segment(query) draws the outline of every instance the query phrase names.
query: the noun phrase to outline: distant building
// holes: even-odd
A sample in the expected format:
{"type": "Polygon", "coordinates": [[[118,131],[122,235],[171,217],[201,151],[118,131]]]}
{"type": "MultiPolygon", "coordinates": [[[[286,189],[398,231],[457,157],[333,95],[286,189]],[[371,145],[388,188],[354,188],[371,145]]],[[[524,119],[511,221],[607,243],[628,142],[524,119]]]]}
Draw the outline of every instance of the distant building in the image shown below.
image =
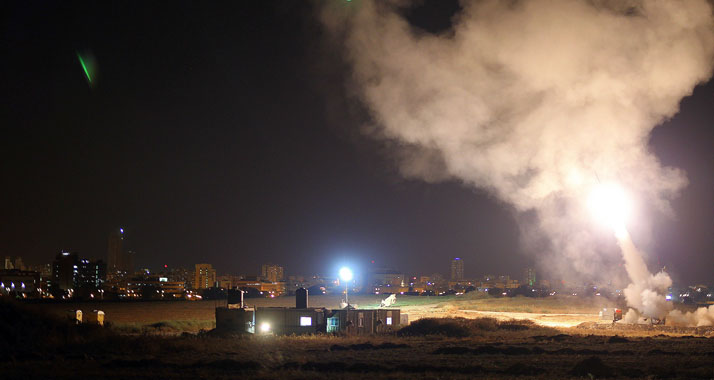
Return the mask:
{"type": "Polygon", "coordinates": [[[169,268],[169,266],[165,265],[163,270],[156,274],[160,277],[166,277],[169,282],[183,282],[186,288],[190,288],[195,279],[195,274],[187,269],[179,267],[173,267],[169,268]]]}
{"type": "Polygon", "coordinates": [[[216,280],[216,271],[211,264],[207,264],[195,264],[195,274],[194,281],[193,285],[194,289],[204,289],[214,287],[216,280]]]}
{"type": "Polygon", "coordinates": [[[62,252],[58,254],[53,262],[52,279],[52,290],[61,290],[66,291],[74,288],[74,280],[78,271],[77,266],[79,259],[77,253],[62,252]]]}
{"type": "Polygon", "coordinates": [[[231,289],[235,288],[237,283],[241,280],[241,276],[227,275],[223,275],[221,276],[217,276],[217,280],[218,287],[226,289],[231,289]]]}
{"type": "Polygon", "coordinates": [[[127,284],[127,291],[119,295],[122,298],[165,299],[176,299],[183,298],[185,294],[185,282],[181,281],[171,281],[166,277],[154,276],[143,278],[137,278],[130,280],[127,284]]]}
{"type": "Polygon", "coordinates": [[[103,285],[106,279],[106,264],[100,260],[93,262],[87,259],[80,259],[77,253],[62,252],[56,256],[52,266],[52,289],[66,291],[81,289],[100,289],[103,285]]]}
{"type": "Polygon", "coordinates": [[[128,250],[124,252],[123,257],[123,266],[126,273],[131,273],[134,271],[135,265],[135,260],[136,254],[133,250],[128,250]]]}
{"type": "Polygon", "coordinates": [[[444,278],[442,274],[438,273],[434,273],[430,276],[431,282],[431,283],[435,285],[438,288],[443,288],[447,286],[447,282],[444,278]]]}
{"type": "Polygon", "coordinates": [[[536,273],[535,269],[531,268],[526,268],[525,270],[524,268],[523,279],[523,285],[527,285],[532,287],[537,285],[536,277],[536,273]]]}
{"type": "Polygon", "coordinates": [[[124,241],[124,232],[123,228],[118,228],[110,233],[108,238],[107,261],[107,270],[111,278],[118,274],[119,275],[124,275],[133,273],[134,267],[134,261],[135,253],[132,251],[124,251],[123,243],[124,241]]]}
{"type": "Polygon", "coordinates": [[[275,282],[271,282],[258,280],[247,279],[235,280],[234,286],[240,289],[252,288],[262,293],[268,293],[265,295],[279,296],[285,294],[286,290],[286,283],[281,281],[275,282]]]}
{"type": "Polygon", "coordinates": [[[12,269],[22,270],[23,271],[27,269],[23,263],[23,262],[22,258],[18,256],[14,258],[10,256],[6,256],[4,260],[3,266],[1,269],[9,270],[12,269]]]}
{"type": "Polygon", "coordinates": [[[393,292],[396,290],[390,290],[386,288],[401,288],[406,286],[407,284],[404,273],[398,271],[390,268],[374,268],[368,277],[367,285],[364,289],[367,293],[384,292],[393,292]]]}
{"type": "Polygon", "coordinates": [[[451,261],[451,278],[450,276],[451,281],[462,281],[464,278],[463,260],[461,258],[457,257],[451,261]]]}
{"type": "Polygon", "coordinates": [[[278,282],[284,280],[284,270],[282,266],[275,265],[271,264],[262,264],[261,277],[266,280],[272,282],[278,282]]]}
{"type": "Polygon", "coordinates": [[[77,288],[101,289],[106,279],[106,265],[102,260],[92,261],[85,259],[80,259],[77,266],[78,271],[75,282],[77,288]]]}
{"type": "Polygon", "coordinates": [[[17,269],[0,269],[0,295],[6,294],[11,295],[15,295],[23,298],[39,296],[41,290],[40,287],[40,273],[33,271],[28,271],[17,269]]]}
{"type": "Polygon", "coordinates": [[[122,255],[123,257],[123,229],[120,228],[111,232],[108,239],[108,243],[107,258],[108,269],[111,273],[115,273],[118,271],[123,270],[122,255]]]}

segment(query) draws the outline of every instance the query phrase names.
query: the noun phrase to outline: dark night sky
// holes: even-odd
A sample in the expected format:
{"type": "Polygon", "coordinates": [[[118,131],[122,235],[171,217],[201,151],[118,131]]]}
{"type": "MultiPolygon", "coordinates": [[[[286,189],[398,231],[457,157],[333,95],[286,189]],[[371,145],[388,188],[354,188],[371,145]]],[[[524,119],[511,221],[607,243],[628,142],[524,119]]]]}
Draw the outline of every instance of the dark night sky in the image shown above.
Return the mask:
{"type": "MultiPolygon", "coordinates": [[[[137,265],[155,268],[160,265],[187,266],[209,261],[222,273],[256,274],[264,261],[284,264],[288,273],[329,273],[342,263],[365,265],[369,260],[413,272],[447,272],[450,257],[465,257],[467,276],[487,273],[518,273],[538,258],[520,253],[517,225],[510,209],[484,193],[453,182],[436,185],[401,179],[384,145],[361,135],[358,129],[367,116],[343,94],[348,68],[326,41],[311,3],[258,1],[254,2],[171,2],[15,3],[2,9],[2,100],[0,255],[20,255],[30,264],[48,263],[60,249],[74,250],[90,258],[105,258],[107,237],[112,228],[124,227],[127,247],[137,252],[137,265]],[[88,85],[75,52],[91,52],[96,58],[100,75],[94,87],[88,85]]],[[[650,145],[664,163],[686,169],[691,183],[674,205],[679,220],[656,223],[657,255],[680,281],[710,281],[714,262],[714,96],[714,84],[697,87],[694,96],[684,100],[680,114],[655,130],[650,145]]],[[[412,10],[409,20],[430,31],[447,26],[454,4],[412,10]]]]}

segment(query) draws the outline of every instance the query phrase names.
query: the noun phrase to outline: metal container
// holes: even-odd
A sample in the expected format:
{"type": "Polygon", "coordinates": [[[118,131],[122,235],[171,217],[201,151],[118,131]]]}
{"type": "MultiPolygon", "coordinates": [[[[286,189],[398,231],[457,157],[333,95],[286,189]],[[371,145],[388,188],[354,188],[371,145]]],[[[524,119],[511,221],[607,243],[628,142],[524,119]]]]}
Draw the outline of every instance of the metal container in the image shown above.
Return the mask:
{"type": "Polygon", "coordinates": [[[240,333],[253,333],[254,331],[255,313],[253,309],[243,308],[218,307],[215,309],[216,329],[221,332],[240,333]]]}
{"type": "Polygon", "coordinates": [[[295,334],[295,335],[312,334],[326,331],[325,309],[320,309],[311,308],[297,309],[274,307],[264,307],[256,309],[256,333],[261,334],[288,335],[295,334]]]}
{"type": "Polygon", "coordinates": [[[308,290],[304,288],[300,288],[295,291],[296,297],[296,309],[307,309],[308,307],[308,290]]]}

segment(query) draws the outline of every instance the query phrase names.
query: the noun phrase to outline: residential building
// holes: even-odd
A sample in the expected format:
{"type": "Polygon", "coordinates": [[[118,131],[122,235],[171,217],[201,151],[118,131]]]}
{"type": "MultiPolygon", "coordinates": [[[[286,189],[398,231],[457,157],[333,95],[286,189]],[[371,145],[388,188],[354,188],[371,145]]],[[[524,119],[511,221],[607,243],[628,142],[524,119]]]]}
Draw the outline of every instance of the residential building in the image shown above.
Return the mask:
{"type": "Polygon", "coordinates": [[[284,281],[284,270],[282,266],[271,264],[262,264],[261,277],[266,280],[271,282],[275,282],[284,281]]]}
{"type": "Polygon", "coordinates": [[[216,270],[209,264],[204,263],[202,264],[196,264],[195,266],[194,289],[204,289],[214,287],[216,282],[216,270]]]}
{"type": "Polygon", "coordinates": [[[535,269],[531,268],[526,268],[524,269],[523,280],[523,284],[532,287],[537,285],[536,278],[536,273],[535,269]]]}
{"type": "Polygon", "coordinates": [[[87,259],[81,259],[77,253],[61,252],[56,257],[52,265],[52,291],[73,291],[77,289],[100,289],[103,285],[106,279],[106,264],[100,260],[93,262],[87,259]]]}

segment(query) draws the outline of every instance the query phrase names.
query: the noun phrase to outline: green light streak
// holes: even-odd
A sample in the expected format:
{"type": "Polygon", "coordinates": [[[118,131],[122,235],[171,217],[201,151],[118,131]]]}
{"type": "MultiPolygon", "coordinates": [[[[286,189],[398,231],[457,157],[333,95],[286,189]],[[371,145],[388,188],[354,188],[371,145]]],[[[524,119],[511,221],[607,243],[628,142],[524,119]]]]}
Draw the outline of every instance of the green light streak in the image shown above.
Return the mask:
{"type": "Polygon", "coordinates": [[[82,67],[86,76],[88,81],[91,83],[92,81],[89,71],[84,61],[84,60],[78,52],[77,56],[82,67]]]}

